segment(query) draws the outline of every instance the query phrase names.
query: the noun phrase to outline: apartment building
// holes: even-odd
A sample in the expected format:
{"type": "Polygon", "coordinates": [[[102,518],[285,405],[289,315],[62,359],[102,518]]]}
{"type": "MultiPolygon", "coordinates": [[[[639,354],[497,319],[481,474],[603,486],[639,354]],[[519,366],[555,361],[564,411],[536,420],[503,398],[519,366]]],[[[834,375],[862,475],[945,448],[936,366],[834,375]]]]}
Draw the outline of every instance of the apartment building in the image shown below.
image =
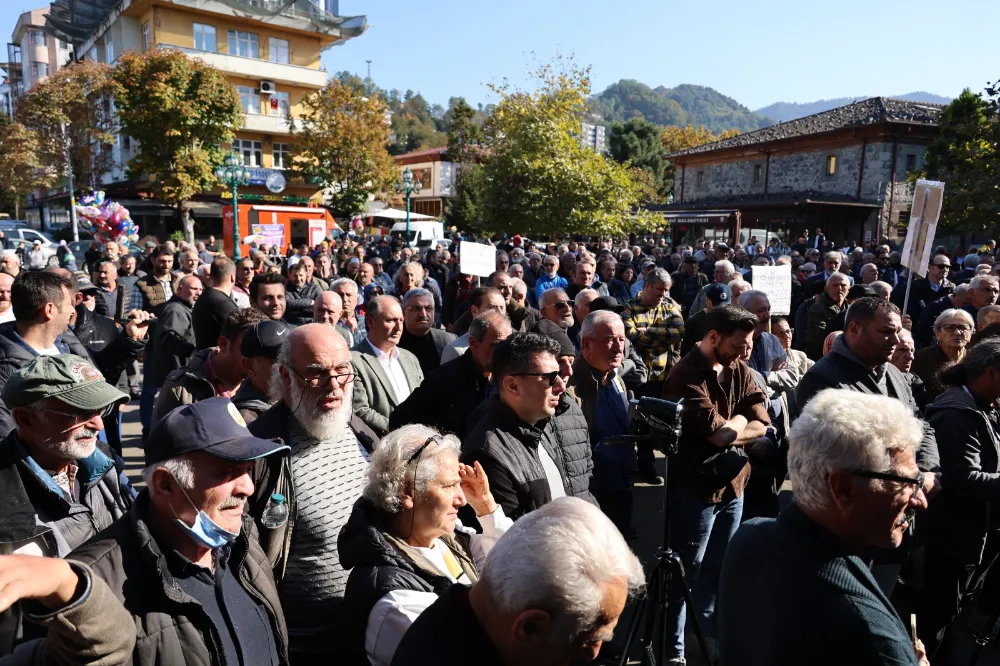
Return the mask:
{"type": "Polygon", "coordinates": [[[2,103],[2,112],[12,115],[16,110],[17,100],[34,86],[43,81],[71,60],[71,47],[68,41],[50,36],[43,29],[50,8],[44,7],[23,13],[19,16],[7,45],[7,61],[2,65],[6,74],[0,96],[2,103]]]}
{"type": "MultiPolygon", "coordinates": [[[[320,62],[323,51],[362,34],[368,26],[364,17],[343,17],[336,14],[337,0],[114,0],[96,0],[106,6],[105,16],[100,20],[72,14],[73,0],[57,0],[53,6],[62,5],[50,21],[50,27],[76,38],[78,56],[112,64],[126,51],[142,52],[155,48],[173,49],[203,61],[221,71],[237,87],[246,117],[231,147],[250,169],[250,185],[240,189],[240,219],[245,219],[244,203],[276,208],[273,204],[294,204],[300,207],[320,201],[317,186],[284,178],[283,171],[290,165],[291,133],[289,122],[295,123],[305,97],[327,85],[328,75],[320,62]]],[[[118,167],[106,177],[105,190],[139,198],[143,195],[127,182],[124,167],[138,147],[127,137],[121,137],[115,149],[118,167]]],[[[230,193],[218,187],[195,200],[192,213],[201,228],[222,224],[223,205],[231,201],[230,193]]],[[[297,218],[290,236],[305,238],[309,224],[297,218]]],[[[155,208],[156,202],[136,201],[133,206],[142,216],[155,208]]],[[[171,210],[158,210],[162,217],[172,216],[171,210]]],[[[267,215],[269,223],[275,221],[275,216],[267,215]]]]}

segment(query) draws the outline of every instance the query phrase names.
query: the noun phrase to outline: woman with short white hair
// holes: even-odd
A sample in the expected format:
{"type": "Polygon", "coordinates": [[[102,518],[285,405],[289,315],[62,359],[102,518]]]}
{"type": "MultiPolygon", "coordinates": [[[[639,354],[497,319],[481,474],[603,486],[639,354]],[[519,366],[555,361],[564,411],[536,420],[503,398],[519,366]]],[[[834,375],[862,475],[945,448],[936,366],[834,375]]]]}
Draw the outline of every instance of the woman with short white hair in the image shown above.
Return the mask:
{"type": "Polygon", "coordinates": [[[486,476],[478,462],[473,467],[459,463],[460,441],[452,434],[444,435],[425,425],[408,425],[387,434],[374,449],[363,495],[355,504],[350,519],[339,535],[338,548],[342,567],[351,570],[345,593],[346,615],[354,625],[344,634],[352,637],[351,656],[345,663],[355,663],[365,657],[372,665],[389,664],[401,638],[413,621],[454,583],[472,584],[478,580],[480,569],[494,543],[513,524],[492,497],[486,476]],[[462,525],[457,512],[468,503],[472,507],[483,530],[482,535],[462,525]]]}
{"type": "Polygon", "coordinates": [[[915,355],[910,372],[921,379],[925,388],[926,402],[931,402],[945,389],[938,376],[943,369],[963,360],[967,347],[975,328],[971,315],[965,311],[954,307],[942,312],[934,321],[934,333],[937,344],[918,350],[915,355]]]}

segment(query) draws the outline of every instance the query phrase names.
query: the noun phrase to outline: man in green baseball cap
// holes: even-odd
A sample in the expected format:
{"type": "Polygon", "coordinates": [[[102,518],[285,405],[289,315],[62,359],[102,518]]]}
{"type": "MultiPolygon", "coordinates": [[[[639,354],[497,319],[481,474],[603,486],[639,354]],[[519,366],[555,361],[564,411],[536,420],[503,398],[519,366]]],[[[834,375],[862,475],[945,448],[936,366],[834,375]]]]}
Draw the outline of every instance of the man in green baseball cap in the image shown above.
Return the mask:
{"type": "MultiPolygon", "coordinates": [[[[0,512],[0,552],[63,557],[125,514],[132,503],[135,493],[124,474],[119,472],[113,459],[97,448],[99,431],[105,427],[101,418],[129,397],[106,382],[103,376],[87,359],[71,354],[38,356],[12,375],[3,387],[2,398],[13,418],[16,427],[0,443],[0,494],[4,499],[4,510],[0,512]]],[[[0,615],[0,644],[8,644],[7,629],[19,631],[19,613],[16,607],[0,615]]]]}

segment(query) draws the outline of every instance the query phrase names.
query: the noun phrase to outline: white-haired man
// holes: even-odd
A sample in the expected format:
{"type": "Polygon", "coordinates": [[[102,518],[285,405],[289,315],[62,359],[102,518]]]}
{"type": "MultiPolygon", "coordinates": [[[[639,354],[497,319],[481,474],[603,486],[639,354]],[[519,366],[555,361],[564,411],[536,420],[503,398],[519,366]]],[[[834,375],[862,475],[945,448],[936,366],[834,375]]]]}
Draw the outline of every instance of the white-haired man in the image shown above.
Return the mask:
{"type": "Polygon", "coordinates": [[[478,664],[493,666],[566,666],[578,660],[596,660],[603,642],[611,641],[618,619],[630,594],[640,592],[645,580],[641,565],[609,519],[593,506],[576,498],[561,498],[518,520],[490,551],[481,577],[473,586],[453,585],[412,624],[400,643],[392,663],[396,666],[414,666],[426,664],[430,654],[437,666],[478,664]],[[442,649],[441,636],[449,636],[449,645],[442,649]]]}
{"type": "MultiPolygon", "coordinates": [[[[826,284],[830,277],[839,272],[843,261],[843,255],[837,251],[829,251],[824,256],[824,270],[813,275],[808,278],[804,286],[803,297],[808,298],[818,294],[823,291],[826,284]]],[[[854,285],[854,278],[846,273],[841,273],[848,276],[848,288],[854,285]]]]}
{"type": "Polygon", "coordinates": [[[313,301],[313,322],[326,324],[332,326],[345,340],[349,347],[353,346],[353,337],[350,333],[341,323],[344,308],[342,299],[339,294],[333,291],[324,291],[313,301]]]}
{"type": "Polygon", "coordinates": [[[713,282],[701,288],[690,307],[688,313],[695,313],[705,309],[707,306],[708,287],[712,284],[720,284],[727,285],[731,280],[742,277],[740,273],[728,259],[721,259],[714,262],[713,278],[713,282]]]}
{"type": "Polygon", "coordinates": [[[341,297],[343,305],[343,312],[339,323],[351,334],[353,341],[353,347],[361,343],[366,338],[365,320],[357,316],[357,308],[359,300],[359,292],[357,283],[349,278],[340,278],[331,282],[330,289],[341,297]]]}
{"type": "Polygon", "coordinates": [[[351,427],[353,380],[351,355],[344,340],[327,325],[311,323],[298,328],[288,334],[272,370],[272,389],[281,400],[251,424],[251,432],[264,439],[280,438],[291,447],[290,453],[266,458],[257,463],[250,511],[261,531],[261,541],[281,587],[281,600],[287,614],[291,653],[307,662],[334,650],[347,639],[339,633],[346,624],[340,613],[348,573],[339,566],[336,538],[348,518],[353,504],[362,493],[369,456],[351,427]],[[275,492],[282,494],[295,515],[278,527],[269,529],[262,522],[262,515],[275,492]]]}
{"type": "Polygon", "coordinates": [[[793,425],[789,438],[788,466],[795,502],[776,519],[757,519],[745,522],[731,541],[723,565],[719,603],[719,632],[722,665],[773,666],[855,664],[908,664],[929,666],[920,643],[915,649],[908,630],[870,572],[867,558],[871,550],[899,548],[914,511],[926,508],[922,474],[914,457],[923,437],[923,427],[906,406],[894,399],[832,388],[816,395],[793,425]]]}
{"type": "Polygon", "coordinates": [[[287,635],[278,590],[252,521],[244,510],[254,488],[251,476],[256,458],[272,455],[287,447],[252,436],[229,398],[217,397],[176,408],[155,424],[144,444],[145,467],[143,475],[146,485],[125,517],[72,553],[72,558],[87,565],[105,582],[132,617],[126,629],[136,631],[136,649],[127,662],[142,666],[173,663],[226,664],[246,663],[245,655],[253,655],[254,663],[287,663],[287,635]]]}

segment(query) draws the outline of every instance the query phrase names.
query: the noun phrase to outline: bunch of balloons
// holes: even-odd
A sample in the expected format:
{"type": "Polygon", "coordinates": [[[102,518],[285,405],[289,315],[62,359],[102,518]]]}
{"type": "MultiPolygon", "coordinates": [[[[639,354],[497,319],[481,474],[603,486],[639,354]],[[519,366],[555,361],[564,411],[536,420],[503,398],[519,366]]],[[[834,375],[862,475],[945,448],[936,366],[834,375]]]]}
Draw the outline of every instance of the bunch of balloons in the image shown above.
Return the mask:
{"type": "Polygon", "coordinates": [[[112,241],[119,243],[137,243],[139,230],[136,224],[131,219],[128,209],[118,203],[106,200],[104,191],[98,191],[89,196],[83,197],[75,208],[82,227],[93,235],[95,239],[103,244],[112,241]]]}

